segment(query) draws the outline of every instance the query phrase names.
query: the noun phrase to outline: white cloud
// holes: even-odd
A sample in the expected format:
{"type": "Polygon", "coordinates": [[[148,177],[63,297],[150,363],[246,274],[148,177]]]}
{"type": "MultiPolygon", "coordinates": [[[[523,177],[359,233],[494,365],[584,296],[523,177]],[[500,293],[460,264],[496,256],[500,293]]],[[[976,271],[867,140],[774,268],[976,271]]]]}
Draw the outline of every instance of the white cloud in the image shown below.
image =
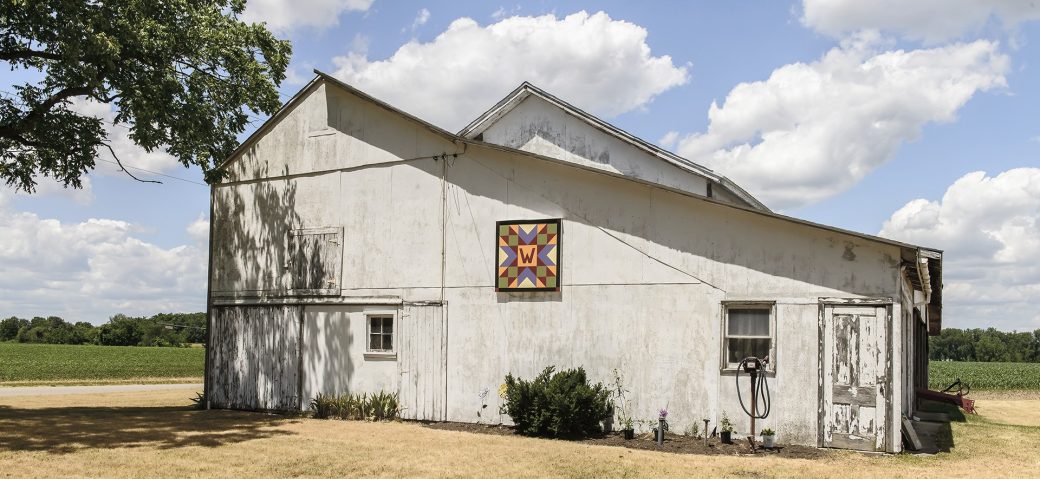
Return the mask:
{"type": "Polygon", "coordinates": [[[774,70],[767,80],[734,86],[721,107],[713,103],[709,111],[710,124],[707,133],[689,135],[679,142],[678,153],[729,176],[773,208],[786,209],[814,203],[850,188],[877,167],[891,159],[902,143],[918,138],[927,123],[954,121],[958,110],[977,92],[1005,86],[1010,59],[999,52],[996,42],[981,41],[951,45],[940,48],[877,53],[877,36],[861,36],[831,50],[816,62],[790,64],[774,70]]]}
{"type": "Polygon", "coordinates": [[[500,20],[511,16],[515,16],[518,12],[522,10],[522,6],[518,4],[507,10],[505,6],[501,6],[492,13],[491,17],[496,20],[500,20]]]}
{"type": "Polygon", "coordinates": [[[188,234],[196,241],[202,244],[206,244],[208,242],[210,225],[209,224],[209,219],[201,214],[195,221],[188,225],[187,230],[188,234]]]}
{"type": "Polygon", "coordinates": [[[284,31],[299,27],[311,27],[322,29],[337,25],[339,21],[339,17],[342,13],[354,11],[363,12],[368,11],[374,0],[249,0],[242,17],[246,22],[265,22],[272,29],[278,31],[284,31]]]}
{"type": "Polygon", "coordinates": [[[65,187],[61,182],[45,176],[38,176],[33,179],[37,182],[35,191],[31,194],[18,190],[0,182],[0,210],[7,206],[12,199],[18,196],[55,197],[63,197],[81,205],[90,205],[95,198],[92,181],[88,175],[80,178],[82,188],[65,187]]]}
{"type": "MultiPolygon", "coordinates": [[[[414,32],[419,28],[427,23],[432,13],[427,8],[421,8],[418,12],[410,28],[411,31],[414,32]]],[[[406,31],[408,29],[402,29],[402,31],[406,31]]]]}
{"type": "MultiPolygon", "coordinates": [[[[134,237],[135,226],[127,222],[108,219],[91,219],[78,223],[63,223],[57,220],[41,218],[35,214],[15,211],[0,201],[0,262],[4,267],[4,273],[0,278],[0,311],[5,316],[59,315],[68,320],[102,322],[115,313],[140,314],[180,311],[200,311],[205,305],[207,255],[204,243],[164,248],[134,237]]],[[[189,233],[195,234],[201,219],[189,226],[189,233]]]]}
{"type": "MultiPolygon", "coordinates": [[[[182,166],[175,158],[163,149],[157,149],[149,152],[137,145],[129,136],[130,132],[129,127],[119,124],[114,124],[116,113],[111,105],[87,99],[83,97],[73,99],[69,108],[82,115],[91,116],[101,119],[108,138],[108,142],[120,160],[126,166],[132,166],[158,172],[165,172],[182,166]]],[[[98,162],[95,171],[103,174],[114,175],[125,175],[118,166],[113,163],[116,159],[107,148],[101,147],[98,151],[98,158],[104,161],[98,162]]],[[[138,171],[130,170],[136,176],[141,177],[147,175],[138,171]]]]}
{"type": "Polygon", "coordinates": [[[1018,168],[990,177],[980,171],[967,174],[953,183],[938,202],[919,199],[909,202],[893,214],[884,224],[879,235],[944,250],[944,296],[946,324],[957,327],[996,327],[1004,329],[1040,329],[1040,168],[1018,168]]]}
{"type": "Polygon", "coordinates": [[[908,38],[919,39],[932,43],[959,37],[966,34],[979,31],[992,20],[998,20],[1003,28],[1013,29],[1019,24],[1026,21],[1040,19],[1040,2],[1030,0],[803,0],[803,24],[820,32],[837,37],[863,29],[873,29],[894,32],[908,38]]]}
{"type": "Polygon", "coordinates": [[[338,67],[335,75],[371,94],[443,127],[454,129],[462,127],[525,80],[597,114],[612,116],[646,105],[657,95],[688,80],[688,66],[676,67],[669,56],[653,56],[646,42],[647,31],[638,25],[612,19],[605,13],[579,12],[560,19],[551,14],[535,17],[512,17],[484,27],[468,18],[457,19],[429,44],[414,40],[402,46],[388,59],[374,61],[355,51],[332,60],[338,67]]]}
{"type": "Polygon", "coordinates": [[[658,144],[663,147],[669,149],[675,145],[679,139],[680,133],[676,131],[668,131],[658,142],[658,144]]]}

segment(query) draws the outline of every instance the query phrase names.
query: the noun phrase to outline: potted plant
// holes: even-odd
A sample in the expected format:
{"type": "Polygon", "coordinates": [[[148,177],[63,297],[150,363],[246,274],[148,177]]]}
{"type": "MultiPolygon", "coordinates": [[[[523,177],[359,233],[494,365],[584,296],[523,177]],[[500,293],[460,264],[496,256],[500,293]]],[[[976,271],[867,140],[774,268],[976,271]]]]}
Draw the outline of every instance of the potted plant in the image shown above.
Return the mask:
{"type": "Polygon", "coordinates": [[[614,382],[611,393],[614,398],[614,410],[617,416],[618,422],[625,439],[630,441],[634,436],[634,422],[628,409],[628,403],[626,399],[626,395],[628,391],[624,386],[624,382],[623,373],[615,367],[614,372],[614,382]]]}
{"type": "Polygon", "coordinates": [[[634,435],[633,419],[630,417],[623,417],[619,419],[619,424],[621,427],[621,431],[623,434],[624,439],[629,440],[633,439],[634,435]]]}
{"type": "Polygon", "coordinates": [[[724,411],[721,421],[719,422],[720,432],[720,437],[722,442],[726,444],[732,444],[732,437],[733,428],[732,424],[729,419],[727,414],[724,411]]]}
{"type": "Polygon", "coordinates": [[[774,439],[775,433],[771,428],[766,428],[761,431],[762,441],[763,447],[770,449],[774,447],[774,439]]]}

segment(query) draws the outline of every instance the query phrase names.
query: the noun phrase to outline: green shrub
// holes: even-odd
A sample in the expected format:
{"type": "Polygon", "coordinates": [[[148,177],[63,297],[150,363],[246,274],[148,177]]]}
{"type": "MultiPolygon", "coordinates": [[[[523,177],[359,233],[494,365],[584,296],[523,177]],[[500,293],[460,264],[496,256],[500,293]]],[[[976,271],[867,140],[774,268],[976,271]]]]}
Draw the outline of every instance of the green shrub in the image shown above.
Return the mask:
{"type": "Polygon", "coordinates": [[[339,412],[339,408],[337,403],[337,399],[335,396],[328,394],[320,393],[310,402],[310,408],[313,412],[315,418],[322,419],[326,419],[337,416],[339,412]]]}
{"type": "Polygon", "coordinates": [[[590,384],[583,368],[556,372],[552,365],[531,381],[515,378],[510,374],[506,376],[506,412],[513,420],[519,433],[527,435],[554,437],[578,437],[601,433],[600,422],[610,416],[610,392],[600,383],[590,384]]]}

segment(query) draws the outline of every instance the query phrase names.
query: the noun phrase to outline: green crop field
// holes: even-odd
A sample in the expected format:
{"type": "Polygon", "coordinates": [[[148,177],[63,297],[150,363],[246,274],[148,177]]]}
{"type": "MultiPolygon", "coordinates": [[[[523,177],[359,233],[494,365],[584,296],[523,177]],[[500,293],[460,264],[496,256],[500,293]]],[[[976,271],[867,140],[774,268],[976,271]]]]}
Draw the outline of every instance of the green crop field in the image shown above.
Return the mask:
{"type": "Polygon", "coordinates": [[[968,362],[944,361],[931,361],[929,371],[929,388],[935,390],[941,390],[955,381],[959,378],[974,390],[1040,390],[1040,363],[968,362]]]}
{"type": "Polygon", "coordinates": [[[203,374],[205,349],[200,348],[144,347],[117,346],[67,345],[0,343],[0,384],[94,383],[142,381],[147,382],[160,382],[165,378],[201,378],[203,374]]]}

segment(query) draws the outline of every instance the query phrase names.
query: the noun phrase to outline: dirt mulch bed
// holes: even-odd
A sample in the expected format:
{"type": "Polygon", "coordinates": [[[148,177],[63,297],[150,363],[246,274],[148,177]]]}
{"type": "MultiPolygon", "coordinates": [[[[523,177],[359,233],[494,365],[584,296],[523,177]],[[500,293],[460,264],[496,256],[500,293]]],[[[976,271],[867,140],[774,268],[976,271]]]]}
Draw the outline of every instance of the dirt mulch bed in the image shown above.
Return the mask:
{"type": "MultiPolygon", "coordinates": [[[[596,437],[566,441],[583,444],[600,445],[682,454],[719,455],[747,455],[809,459],[819,459],[828,455],[829,451],[813,447],[793,445],[780,445],[770,450],[759,448],[757,453],[752,453],[746,438],[734,438],[734,444],[724,444],[717,438],[709,438],[706,446],[703,438],[699,439],[667,433],[663,445],[658,445],[650,433],[638,434],[631,440],[626,440],[619,431],[596,437]]],[[[510,426],[449,422],[423,422],[423,426],[433,429],[506,436],[520,435],[510,426]]]]}

